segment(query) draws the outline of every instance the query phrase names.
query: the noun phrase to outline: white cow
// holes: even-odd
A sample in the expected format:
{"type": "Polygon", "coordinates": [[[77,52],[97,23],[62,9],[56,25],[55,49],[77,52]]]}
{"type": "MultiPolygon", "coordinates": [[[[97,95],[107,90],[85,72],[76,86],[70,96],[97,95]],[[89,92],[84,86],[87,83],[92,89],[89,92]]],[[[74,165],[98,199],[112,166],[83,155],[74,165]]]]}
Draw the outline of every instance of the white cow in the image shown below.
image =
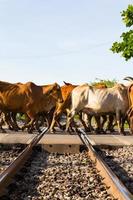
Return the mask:
{"type": "Polygon", "coordinates": [[[74,115],[80,111],[84,112],[89,114],[90,112],[96,114],[105,114],[112,113],[116,114],[117,124],[118,122],[118,129],[120,133],[121,131],[121,118],[122,114],[124,116],[129,107],[128,102],[127,87],[122,84],[118,84],[115,86],[111,88],[108,88],[98,89],[94,87],[87,84],[86,84],[78,86],[74,89],[73,90],[71,94],[71,107],[70,112],[67,119],[66,130],[67,132],[70,124],[70,122],[74,115]]]}

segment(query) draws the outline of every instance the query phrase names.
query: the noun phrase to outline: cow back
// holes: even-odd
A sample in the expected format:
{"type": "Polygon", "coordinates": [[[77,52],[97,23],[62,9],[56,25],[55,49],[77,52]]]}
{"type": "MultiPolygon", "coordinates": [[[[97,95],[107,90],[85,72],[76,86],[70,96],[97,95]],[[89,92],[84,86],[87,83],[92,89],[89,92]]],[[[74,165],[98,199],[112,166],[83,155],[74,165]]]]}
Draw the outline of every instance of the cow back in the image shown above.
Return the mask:
{"type": "Polygon", "coordinates": [[[91,111],[103,113],[111,112],[115,112],[116,109],[122,110],[122,112],[125,112],[128,108],[127,91],[126,87],[120,85],[119,87],[117,84],[117,86],[110,88],[99,89],[95,87],[85,84],[77,87],[72,91],[72,109],[74,110],[78,110],[78,111],[86,107],[87,108],[91,110],[91,111]]]}

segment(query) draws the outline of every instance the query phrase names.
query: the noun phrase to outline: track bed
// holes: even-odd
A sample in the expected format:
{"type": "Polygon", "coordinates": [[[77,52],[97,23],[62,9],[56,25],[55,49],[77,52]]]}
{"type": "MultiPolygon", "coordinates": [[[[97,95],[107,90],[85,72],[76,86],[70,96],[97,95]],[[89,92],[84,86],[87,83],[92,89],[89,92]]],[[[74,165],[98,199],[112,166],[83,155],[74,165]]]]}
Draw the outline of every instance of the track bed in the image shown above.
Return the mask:
{"type": "Polygon", "coordinates": [[[23,200],[21,199],[30,200],[44,200],[42,199],[49,200],[83,200],[87,199],[92,200],[96,199],[97,200],[115,200],[108,192],[106,185],[102,183],[102,179],[97,170],[94,163],[89,159],[88,154],[84,152],[76,154],[62,154],[62,155],[55,153],[48,153],[42,149],[41,151],[35,150],[30,159],[16,176],[13,184],[8,187],[8,192],[7,196],[1,197],[1,200],[9,200],[7,199],[14,200],[23,200]]]}
{"type": "Polygon", "coordinates": [[[100,150],[98,150],[98,152],[109,166],[112,170],[119,178],[125,185],[132,194],[133,194],[133,146],[122,146],[124,147],[115,148],[117,147],[100,148],[100,150]]]}
{"type": "Polygon", "coordinates": [[[0,173],[2,173],[2,171],[3,171],[15,160],[22,151],[23,150],[25,145],[2,145],[1,143],[0,148],[0,173]]]}

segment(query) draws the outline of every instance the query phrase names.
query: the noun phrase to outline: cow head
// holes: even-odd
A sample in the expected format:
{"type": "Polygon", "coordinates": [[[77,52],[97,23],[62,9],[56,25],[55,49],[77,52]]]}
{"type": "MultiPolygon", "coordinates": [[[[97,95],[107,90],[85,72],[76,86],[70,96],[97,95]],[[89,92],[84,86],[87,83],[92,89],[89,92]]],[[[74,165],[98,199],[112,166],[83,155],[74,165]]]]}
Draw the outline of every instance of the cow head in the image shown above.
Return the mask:
{"type": "Polygon", "coordinates": [[[62,92],[61,91],[61,87],[56,83],[54,83],[53,88],[52,96],[53,96],[55,100],[59,103],[63,103],[62,92]]]}

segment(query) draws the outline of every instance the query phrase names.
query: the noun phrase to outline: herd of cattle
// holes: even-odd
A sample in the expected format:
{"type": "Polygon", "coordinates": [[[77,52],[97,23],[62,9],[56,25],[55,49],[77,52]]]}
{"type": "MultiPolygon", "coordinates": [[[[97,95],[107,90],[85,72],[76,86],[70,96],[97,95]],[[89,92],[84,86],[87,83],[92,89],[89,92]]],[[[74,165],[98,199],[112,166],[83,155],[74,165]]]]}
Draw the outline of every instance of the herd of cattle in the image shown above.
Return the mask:
{"type": "Polygon", "coordinates": [[[40,130],[41,123],[46,122],[49,129],[51,133],[56,129],[53,127],[58,126],[63,129],[64,127],[61,123],[61,118],[64,114],[66,117],[66,123],[65,127],[66,131],[71,131],[76,128],[79,124],[75,122],[75,115],[77,114],[78,118],[84,127],[86,131],[90,131],[94,130],[94,126],[92,126],[92,117],[96,124],[96,131],[103,131],[104,125],[106,121],[106,129],[112,131],[115,124],[117,124],[119,133],[124,133],[124,124],[126,120],[130,128],[132,134],[133,132],[133,77],[126,77],[125,79],[129,81],[129,85],[117,84],[113,87],[109,88],[103,83],[96,86],[92,86],[88,84],[79,85],[75,85],[68,83],[64,82],[64,85],[60,87],[57,83],[46,85],[39,86],[34,84],[33,82],[24,83],[11,83],[0,81],[0,128],[4,133],[5,129],[4,130],[3,125],[7,124],[10,129],[17,131],[21,129],[23,130],[26,129],[31,132],[35,129],[40,130]],[[17,113],[25,114],[26,118],[25,123],[20,127],[17,122],[16,117],[17,113]]]}

